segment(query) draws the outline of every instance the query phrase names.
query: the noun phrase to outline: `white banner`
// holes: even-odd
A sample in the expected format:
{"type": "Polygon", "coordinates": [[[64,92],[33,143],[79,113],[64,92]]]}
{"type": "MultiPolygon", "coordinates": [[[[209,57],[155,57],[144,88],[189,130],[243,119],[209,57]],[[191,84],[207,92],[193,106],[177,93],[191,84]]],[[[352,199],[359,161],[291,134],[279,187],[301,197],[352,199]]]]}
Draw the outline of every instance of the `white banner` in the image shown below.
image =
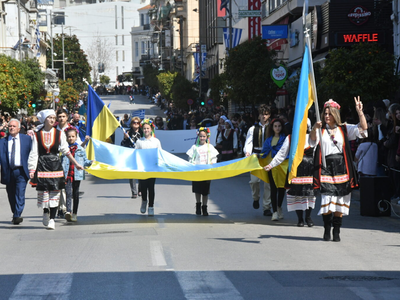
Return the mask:
{"type": "MultiPolygon", "coordinates": [[[[197,136],[196,129],[190,130],[156,130],[155,135],[161,142],[162,149],[171,153],[186,153],[196,141],[197,136]]],[[[210,127],[211,136],[210,143],[215,147],[216,141],[217,132],[218,125],[210,127]]],[[[123,138],[123,133],[121,129],[117,129],[115,133],[115,144],[120,145],[123,138]]]]}

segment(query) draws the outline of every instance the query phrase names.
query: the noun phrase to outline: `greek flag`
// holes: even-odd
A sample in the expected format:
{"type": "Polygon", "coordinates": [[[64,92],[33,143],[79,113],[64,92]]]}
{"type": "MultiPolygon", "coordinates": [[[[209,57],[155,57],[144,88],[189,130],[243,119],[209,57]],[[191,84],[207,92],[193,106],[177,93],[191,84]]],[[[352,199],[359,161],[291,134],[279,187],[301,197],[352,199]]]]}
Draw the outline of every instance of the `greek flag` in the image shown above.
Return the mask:
{"type": "MultiPolygon", "coordinates": [[[[242,33],[242,29],[238,28],[232,28],[232,48],[234,48],[238,45],[239,45],[242,33]]],[[[224,40],[226,49],[229,49],[230,43],[230,41],[229,28],[223,28],[224,40]]]]}
{"type": "MultiPolygon", "coordinates": [[[[200,53],[196,52],[194,53],[193,53],[195,61],[196,71],[195,77],[193,81],[196,82],[198,82],[199,78],[200,68],[200,53]]],[[[205,76],[206,64],[206,57],[207,53],[205,52],[206,53],[202,53],[202,63],[201,61],[202,69],[202,77],[205,76]]]]}
{"type": "Polygon", "coordinates": [[[221,10],[225,8],[228,13],[229,11],[228,7],[229,1],[229,0],[221,0],[220,9],[221,10]]]}
{"type": "Polygon", "coordinates": [[[132,111],[131,116],[132,117],[138,117],[142,120],[145,119],[145,109],[141,109],[143,110],[132,111]]]}
{"type": "Polygon", "coordinates": [[[36,38],[36,44],[34,48],[36,52],[36,56],[38,59],[41,55],[40,50],[40,37],[39,24],[37,24],[37,27],[35,32],[36,38]]]}

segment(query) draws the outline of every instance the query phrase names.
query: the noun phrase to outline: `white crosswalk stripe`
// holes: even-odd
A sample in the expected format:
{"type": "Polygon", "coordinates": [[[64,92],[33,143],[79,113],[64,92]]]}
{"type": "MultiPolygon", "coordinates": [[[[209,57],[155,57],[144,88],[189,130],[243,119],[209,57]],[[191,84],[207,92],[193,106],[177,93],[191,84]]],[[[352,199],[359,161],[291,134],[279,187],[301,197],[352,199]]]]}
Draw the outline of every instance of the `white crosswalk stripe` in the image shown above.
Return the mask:
{"type": "Polygon", "coordinates": [[[19,282],[16,286],[9,300],[42,299],[49,299],[68,300],[71,287],[72,283],[73,273],[65,273],[63,274],[24,274],[19,282]]]}
{"type": "Polygon", "coordinates": [[[200,300],[227,300],[225,299],[234,300],[243,300],[243,298],[229,279],[225,276],[224,272],[218,271],[209,272],[205,271],[187,271],[183,272],[176,272],[177,278],[187,300],[193,299],[200,300]]]}

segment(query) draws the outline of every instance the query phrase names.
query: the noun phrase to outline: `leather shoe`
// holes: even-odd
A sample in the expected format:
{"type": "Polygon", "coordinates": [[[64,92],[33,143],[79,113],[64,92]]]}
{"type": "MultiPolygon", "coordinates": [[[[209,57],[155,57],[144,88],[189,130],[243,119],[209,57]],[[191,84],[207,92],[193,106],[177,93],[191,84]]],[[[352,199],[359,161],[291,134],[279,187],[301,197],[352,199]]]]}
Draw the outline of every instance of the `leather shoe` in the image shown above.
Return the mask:
{"type": "Polygon", "coordinates": [[[308,226],[309,227],[313,227],[314,225],[314,224],[311,218],[309,217],[310,218],[306,218],[306,222],[308,226]]]}
{"type": "Polygon", "coordinates": [[[259,209],[260,206],[259,201],[260,200],[254,200],[253,203],[253,208],[255,209],[259,209]]]}
{"type": "Polygon", "coordinates": [[[299,227],[304,227],[304,221],[299,221],[297,225],[299,227]]]}
{"type": "Polygon", "coordinates": [[[266,216],[272,216],[272,212],[268,209],[269,210],[264,210],[263,215],[266,216]]]}
{"type": "Polygon", "coordinates": [[[15,225],[18,225],[23,222],[23,218],[21,217],[15,217],[12,219],[12,223],[15,225]]]}

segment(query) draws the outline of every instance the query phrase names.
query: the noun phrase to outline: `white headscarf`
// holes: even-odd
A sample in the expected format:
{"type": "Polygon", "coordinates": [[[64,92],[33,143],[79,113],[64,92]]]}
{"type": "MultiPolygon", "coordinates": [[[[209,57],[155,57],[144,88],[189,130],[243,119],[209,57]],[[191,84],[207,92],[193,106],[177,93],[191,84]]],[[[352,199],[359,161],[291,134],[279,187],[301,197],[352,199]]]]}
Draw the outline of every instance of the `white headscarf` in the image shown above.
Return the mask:
{"type": "Polygon", "coordinates": [[[57,116],[56,115],[56,114],[54,110],[52,109],[48,109],[40,111],[37,115],[37,117],[42,124],[44,123],[46,118],[51,115],[57,116]]]}
{"type": "Polygon", "coordinates": [[[224,121],[226,122],[224,123],[228,123],[230,126],[232,130],[234,128],[232,122],[228,119],[224,121]]]}

